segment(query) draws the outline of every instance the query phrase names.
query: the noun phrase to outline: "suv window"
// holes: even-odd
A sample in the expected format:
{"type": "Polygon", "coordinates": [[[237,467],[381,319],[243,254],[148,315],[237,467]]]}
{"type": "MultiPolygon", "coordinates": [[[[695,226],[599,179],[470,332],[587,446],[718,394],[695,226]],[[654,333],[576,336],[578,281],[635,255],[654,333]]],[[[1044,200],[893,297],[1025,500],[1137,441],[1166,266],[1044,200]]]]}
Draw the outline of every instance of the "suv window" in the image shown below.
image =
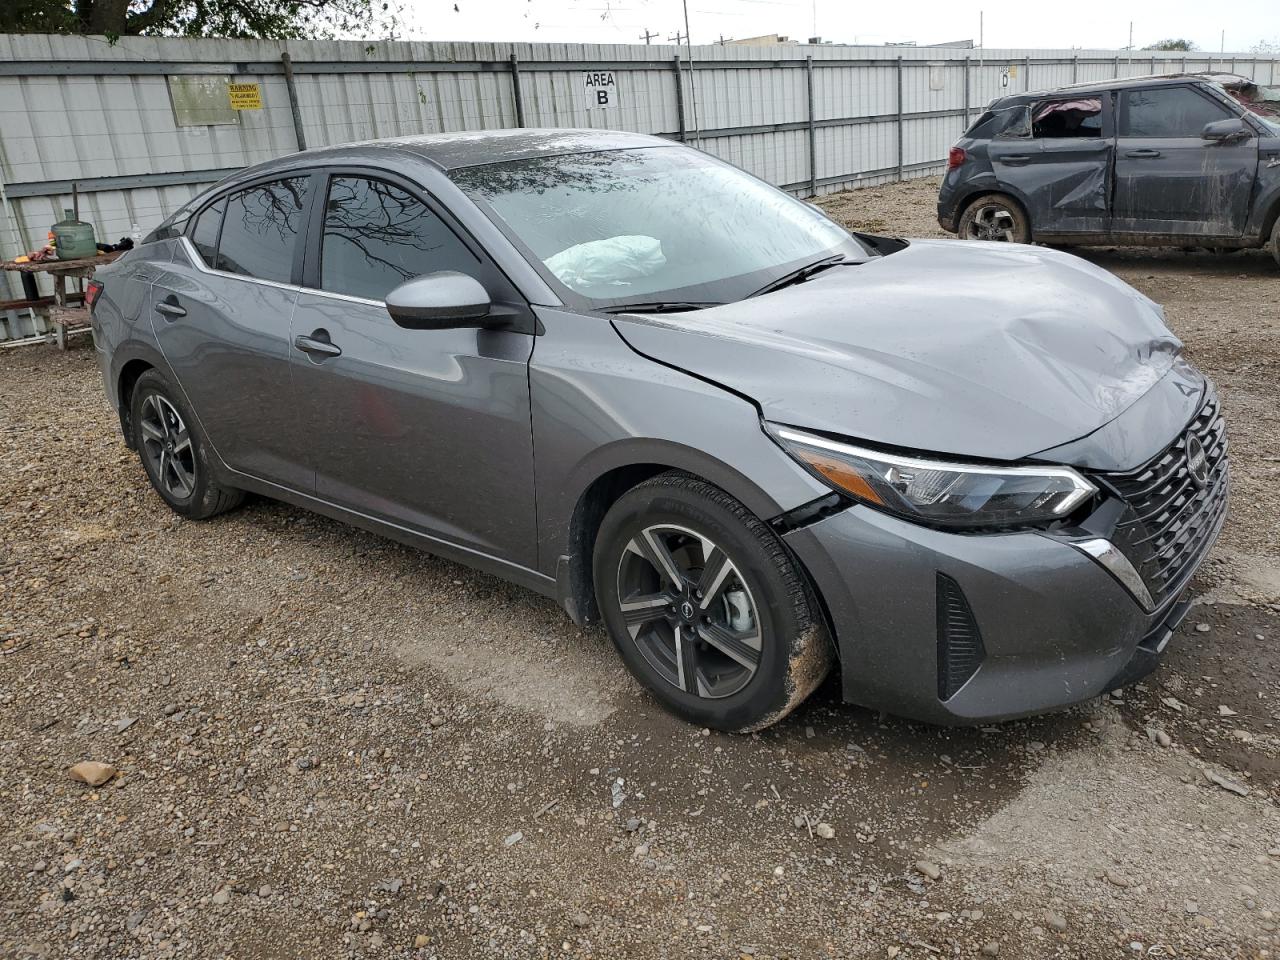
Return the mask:
{"type": "Polygon", "coordinates": [[[321,247],[320,287],[326,291],[373,300],[383,300],[389,291],[412,277],[443,270],[452,270],[475,275],[480,262],[464,244],[424,203],[389,182],[361,177],[334,177],[330,182],[321,247]]]}
{"type": "Polygon", "coordinates": [[[221,226],[225,201],[221,198],[204,209],[193,221],[188,232],[189,239],[206,264],[212,265],[215,259],[219,230],[221,226]]]}
{"type": "Polygon", "coordinates": [[[298,176],[255,186],[230,196],[215,263],[217,269],[249,277],[284,283],[291,283],[297,237],[302,228],[310,180],[309,176],[298,176]]]}
{"type": "Polygon", "coordinates": [[[1123,91],[1119,135],[1128,137],[1173,138],[1199,137],[1206,124],[1234,116],[1224,106],[1213,101],[1189,87],[1164,87],[1152,89],[1123,91]]]}
{"type": "Polygon", "coordinates": [[[1078,99],[1051,101],[1036,104],[1032,114],[1033,118],[1032,135],[1037,138],[1078,138],[1087,137],[1096,138],[1102,136],[1102,101],[1098,96],[1078,99]]]}

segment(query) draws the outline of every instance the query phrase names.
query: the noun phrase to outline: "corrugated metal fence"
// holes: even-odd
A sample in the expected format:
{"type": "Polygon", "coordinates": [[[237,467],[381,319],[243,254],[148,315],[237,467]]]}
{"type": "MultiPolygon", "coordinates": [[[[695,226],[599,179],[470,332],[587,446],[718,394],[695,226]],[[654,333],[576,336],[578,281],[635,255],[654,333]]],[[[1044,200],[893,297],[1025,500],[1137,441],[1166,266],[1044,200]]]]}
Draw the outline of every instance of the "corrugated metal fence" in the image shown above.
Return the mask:
{"type": "MultiPolygon", "coordinates": [[[[789,190],[806,195],[936,172],[969,118],[1000,94],[1087,81],[1184,70],[1225,70],[1273,83],[1280,74],[1275,61],[1236,56],[1060,51],[812,46],[759,47],[556,44],[289,42],[128,38],[113,45],[99,38],[0,35],[0,257],[37,247],[70,201],[71,183],[80,185],[82,218],[93,223],[101,240],[116,240],[138,223],[146,231],[202,187],[235,170],[300,148],[416,133],[525,126],[617,128],[682,139],[789,190]],[[263,108],[238,112],[228,124],[179,126],[169,78],[217,77],[260,84],[263,108]],[[609,108],[600,108],[583,81],[588,71],[611,72],[616,83],[609,108]]],[[[0,312],[0,341],[41,330],[37,317],[0,312]]],[[[19,284],[8,274],[0,299],[21,297],[19,284]]]]}

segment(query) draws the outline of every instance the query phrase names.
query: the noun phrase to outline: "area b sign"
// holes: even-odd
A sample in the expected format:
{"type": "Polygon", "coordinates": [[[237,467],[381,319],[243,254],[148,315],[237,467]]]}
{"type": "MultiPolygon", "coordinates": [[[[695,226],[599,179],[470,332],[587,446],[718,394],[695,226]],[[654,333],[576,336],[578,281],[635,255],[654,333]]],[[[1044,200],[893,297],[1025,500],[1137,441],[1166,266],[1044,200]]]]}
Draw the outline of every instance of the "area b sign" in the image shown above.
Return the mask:
{"type": "Polygon", "coordinates": [[[588,109],[611,109],[618,106],[618,93],[615,74],[612,70],[583,72],[583,84],[586,96],[586,105],[588,109]]]}

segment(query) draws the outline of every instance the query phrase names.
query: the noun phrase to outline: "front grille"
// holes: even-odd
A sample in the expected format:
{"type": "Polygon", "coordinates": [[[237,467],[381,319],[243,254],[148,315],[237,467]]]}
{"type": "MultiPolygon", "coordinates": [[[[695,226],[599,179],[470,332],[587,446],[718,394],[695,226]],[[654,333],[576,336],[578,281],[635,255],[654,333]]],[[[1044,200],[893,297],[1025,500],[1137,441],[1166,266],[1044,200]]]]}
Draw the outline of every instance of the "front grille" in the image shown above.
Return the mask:
{"type": "Polygon", "coordinates": [[[975,674],[986,655],[981,635],[966,598],[958,583],[947,575],[938,572],[936,579],[938,678],[938,695],[941,700],[948,700],[975,674]]]}
{"type": "Polygon", "coordinates": [[[1105,480],[1128,505],[1112,539],[1141,575],[1157,605],[1181,592],[1211,543],[1226,514],[1229,483],[1226,428],[1215,396],[1211,393],[1199,413],[1177,441],[1145,466],[1129,473],[1106,475],[1105,480]],[[1208,476],[1203,486],[1194,479],[1187,451],[1193,437],[1203,446],[1208,476]]]}

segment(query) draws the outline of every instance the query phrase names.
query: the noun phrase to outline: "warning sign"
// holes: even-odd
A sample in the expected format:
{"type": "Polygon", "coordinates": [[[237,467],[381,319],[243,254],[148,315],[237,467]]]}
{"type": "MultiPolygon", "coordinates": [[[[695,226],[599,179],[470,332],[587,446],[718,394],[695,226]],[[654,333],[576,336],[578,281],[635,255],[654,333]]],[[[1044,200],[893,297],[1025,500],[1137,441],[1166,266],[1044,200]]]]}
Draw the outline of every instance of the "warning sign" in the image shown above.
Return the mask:
{"type": "Polygon", "coordinates": [[[232,110],[263,110],[263,105],[260,85],[256,83],[237,83],[233,82],[228,85],[230,103],[232,110]]]}
{"type": "Polygon", "coordinates": [[[588,109],[599,109],[608,110],[618,106],[618,93],[615,72],[608,70],[583,72],[583,83],[586,96],[586,105],[588,109]]]}

